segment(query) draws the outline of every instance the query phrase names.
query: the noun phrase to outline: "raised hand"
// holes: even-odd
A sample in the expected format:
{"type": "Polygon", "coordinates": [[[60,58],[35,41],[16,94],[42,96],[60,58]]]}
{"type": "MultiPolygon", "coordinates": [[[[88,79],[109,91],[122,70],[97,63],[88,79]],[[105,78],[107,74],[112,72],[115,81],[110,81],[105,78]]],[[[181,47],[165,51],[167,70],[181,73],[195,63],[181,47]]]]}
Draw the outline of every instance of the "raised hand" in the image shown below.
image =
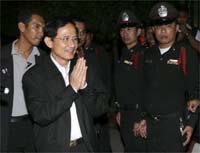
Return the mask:
{"type": "Polygon", "coordinates": [[[133,126],[133,131],[135,136],[139,136],[143,138],[147,138],[147,125],[146,120],[142,119],[144,120],[142,120],[139,122],[135,122],[133,126]]]}
{"type": "Polygon", "coordinates": [[[133,131],[135,136],[139,136],[140,134],[140,123],[136,122],[135,122],[133,126],[133,131]]]}
{"type": "Polygon", "coordinates": [[[76,92],[80,89],[84,87],[86,80],[87,68],[86,64],[86,60],[83,58],[79,58],[76,63],[70,76],[70,84],[72,87],[76,92]]]}
{"type": "Polygon", "coordinates": [[[147,124],[146,120],[142,120],[141,122],[140,120],[140,136],[143,138],[147,138],[147,124]]]}
{"type": "Polygon", "coordinates": [[[190,126],[186,126],[183,131],[182,135],[185,135],[186,139],[183,143],[183,146],[185,146],[189,143],[193,132],[193,128],[190,126]]]}

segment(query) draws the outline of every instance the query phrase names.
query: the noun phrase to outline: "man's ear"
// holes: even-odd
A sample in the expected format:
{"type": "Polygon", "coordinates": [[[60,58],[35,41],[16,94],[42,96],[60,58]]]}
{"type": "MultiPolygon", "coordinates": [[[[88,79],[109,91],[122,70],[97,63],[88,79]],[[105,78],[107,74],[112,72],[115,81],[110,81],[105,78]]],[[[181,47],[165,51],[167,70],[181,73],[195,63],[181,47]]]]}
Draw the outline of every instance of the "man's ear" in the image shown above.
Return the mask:
{"type": "Polygon", "coordinates": [[[141,28],[138,28],[137,31],[137,37],[140,36],[141,32],[141,28]]]}
{"type": "Polygon", "coordinates": [[[24,32],[26,28],[26,26],[23,22],[19,22],[18,24],[18,28],[20,32],[24,32]]]}
{"type": "Polygon", "coordinates": [[[45,36],[44,41],[47,47],[52,48],[53,46],[53,42],[51,38],[50,37],[46,37],[45,36]]]}

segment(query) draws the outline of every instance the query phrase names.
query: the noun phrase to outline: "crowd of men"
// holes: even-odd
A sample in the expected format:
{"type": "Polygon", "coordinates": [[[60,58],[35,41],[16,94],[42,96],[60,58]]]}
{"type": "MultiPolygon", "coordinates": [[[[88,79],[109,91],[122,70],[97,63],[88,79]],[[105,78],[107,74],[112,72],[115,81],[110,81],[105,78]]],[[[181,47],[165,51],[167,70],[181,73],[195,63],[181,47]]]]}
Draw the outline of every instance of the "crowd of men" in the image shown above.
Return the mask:
{"type": "Polygon", "coordinates": [[[2,46],[1,53],[1,152],[112,152],[108,124],[111,108],[115,102],[115,117],[124,147],[124,152],[184,152],[190,149],[191,144],[199,145],[199,113],[200,97],[199,88],[200,84],[199,75],[200,31],[188,24],[188,10],[183,8],[178,11],[174,6],[166,2],[159,2],[154,5],[149,14],[149,22],[146,28],[132,10],[122,10],[117,21],[117,27],[121,42],[121,48],[113,47],[112,58],[105,48],[93,41],[94,33],[85,21],[79,17],[67,17],[61,16],[46,22],[42,14],[36,10],[24,9],[18,14],[18,22],[19,38],[7,45],[2,46]],[[49,51],[44,51],[38,47],[42,40],[49,51]]]}

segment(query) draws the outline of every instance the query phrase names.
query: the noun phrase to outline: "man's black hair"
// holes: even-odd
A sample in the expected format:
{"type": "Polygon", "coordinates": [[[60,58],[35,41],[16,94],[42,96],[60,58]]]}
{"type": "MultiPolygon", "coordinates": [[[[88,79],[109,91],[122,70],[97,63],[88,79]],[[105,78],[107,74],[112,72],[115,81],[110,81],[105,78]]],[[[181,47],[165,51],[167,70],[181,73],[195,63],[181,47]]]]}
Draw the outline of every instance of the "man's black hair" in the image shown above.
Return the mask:
{"type": "Polygon", "coordinates": [[[44,29],[44,36],[46,36],[52,38],[52,39],[56,37],[58,29],[61,27],[65,26],[66,24],[70,23],[74,25],[73,21],[71,20],[72,19],[64,16],[59,16],[61,17],[57,17],[53,20],[47,23],[44,29]]]}
{"type": "Polygon", "coordinates": [[[26,8],[28,9],[24,9],[19,12],[18,17],[18,23],[21,22],[25,24],[25,25],[29,25],[28,24],[31,20],[33,15],[38,15],[42,17],[43,17],[42,12],[38,11],[40,10],[32,9],[30,9],[26,8]]]}
{"type": "Polygon", "coordinates": [[[86,22],[82,17],[78,16],[74,16],[71,18],[73,22],[81,22],[85,24],[86,22]]]}

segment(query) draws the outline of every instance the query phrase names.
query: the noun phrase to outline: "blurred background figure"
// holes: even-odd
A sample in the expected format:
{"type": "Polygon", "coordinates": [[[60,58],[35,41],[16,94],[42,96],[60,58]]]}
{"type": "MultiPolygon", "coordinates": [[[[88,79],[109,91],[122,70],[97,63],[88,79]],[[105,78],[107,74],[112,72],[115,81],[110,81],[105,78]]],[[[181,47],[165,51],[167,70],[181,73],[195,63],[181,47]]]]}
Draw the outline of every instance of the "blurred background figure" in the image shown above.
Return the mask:
{"type": "Polygon", "coordinates": [[[148,47],[151,47],[155,45],[156,43],[155,37],[153,31],[152,27],[151,26],[147,26],[149,27],[146,27],[146,42],[148,47]]]}
{"type": "Polygon", "coordinates": [[[177,37],[177,41],[184,41],[184,42],[189,44],[189,45],[200,53],[200,30],[197,28],[192,26],[189,22],[189,10],[187,6],[183,6],[183,5],[179,7],[179,15],[177,19],[177,21],[179,25],[179,32],[177,37]]]}
{"type": "Polygon", "coordinates": [[[189,119],[192,115],[196,114],[198,117],[197,123],[195,127],[194,126],[194,131],[192,136],[190,144],[188,146],[188,151],[189,153],[191,152],[195,153],[193,152],[200,152],[200,97],[199,99],[200,95],[200,86],[198,85],[197,84],[196,88],[195,88],[193,93],[188,93],[187,96],[187,106],[186,115],[186,119],[189,119]]]}

